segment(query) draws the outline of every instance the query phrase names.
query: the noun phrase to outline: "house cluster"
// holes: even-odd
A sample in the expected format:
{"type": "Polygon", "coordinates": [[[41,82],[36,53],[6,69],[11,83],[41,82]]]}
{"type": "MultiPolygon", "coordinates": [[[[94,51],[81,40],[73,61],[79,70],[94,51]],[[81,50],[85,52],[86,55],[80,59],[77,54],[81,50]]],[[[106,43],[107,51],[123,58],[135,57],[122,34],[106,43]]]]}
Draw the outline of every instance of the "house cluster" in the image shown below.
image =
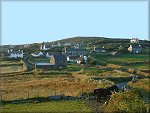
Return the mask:
{"type": "Polygon", "coordinates": [[[65,47],[65,52],[63,52],[67,55],[83,55],[87,54],[87,51],[85,49],[73,47],[73,48],[68,47],[70,48],[65,47]]]}
{"type": "Polygon", "coordinates": [[[88,56],[86,55],[71,55],[67,56],[67,62],[70,62],[76,64],[87,64],[88,56]]]}
{"type": "Polygon", "coordinates": [[[74,43],[70,42],[66,42],[62,44],[62,46],[67,47],[69,46],[70,47],[80,48],[83,44],[84,43],[74,43]]]}
{"type": "Polygon", "coordinates": [[[67,56],[67,62],[76,63],[80,64],[80,63],[84,61],[86,63],[87,62],[87,58],[88,52],[87,53],[86,49],[83,49],[79,47],[75,46],[71,47],[65,47],[65,51],[62,53],[67,56]]]}
{"type": "Polygon", "coordinates": [[[40,47],[40,50],[49,50],[50,48],[59,47],[71,47],[80,48],[81,44],[77,43],[75,43],[67,42],[62,44],[58,43],[48,44],[50,43],[43,42],[40,47]]]}
{"type": "Polygon", "coordinates": [[[14,51],[13,49],[9,49],[8,51],[7,49],[7,54],[8,58],[23,58],[24,54],[23,50],[14,51]]]}
{"type": "Polygon", "coordinates": [[[138,38],[132,38],[130,41],[130,43],[134,43],[133,44],[129,46],[128,51],[131,53],[136,53],[137,54],[142,52],[142,48],[141,45],[138,44],[139,42],[138,38]]]}
{"type": "Polygon", "coordinates": [[[67,60],[65,56],[61,54],[53,54],[50,58],[50,62],[48,63],[35,63],[35,68],[39,68],[50,69],[63,69],[67,67],[67,60]]]}
{"type": "Polygon", "coordinates": [[[55,44],[51,44],[43,42],[40,47],[40,50],[49,50],[51,48],[56,47],[60,47],[62,45],[59,43],[55,44]]]}
{"type": "Polygon", "coordinates": [[[105,47],[104,46],[101,48],[96,48],[94,45],[94,48],[92,52],[101,53],[105,53],[106,51],[105,47]]]}
{"type": "Polygon", "coordinates": [[[134,53],[141,53],[142,51],[142,49],[141,45],[135,45],[137,46],[130,45],[130,47],[128,49],[129,52],[134,53]]]}

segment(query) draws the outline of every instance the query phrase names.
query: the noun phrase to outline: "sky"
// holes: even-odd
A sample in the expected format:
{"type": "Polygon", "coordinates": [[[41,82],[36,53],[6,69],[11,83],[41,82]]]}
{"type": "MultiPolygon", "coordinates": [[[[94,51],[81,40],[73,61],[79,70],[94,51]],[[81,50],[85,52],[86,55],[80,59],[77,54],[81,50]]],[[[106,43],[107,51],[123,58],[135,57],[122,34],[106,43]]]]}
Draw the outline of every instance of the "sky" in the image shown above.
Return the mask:
{"type": "Polygon", "coordinates": [[[145,0],[141,1],[94,1],[89,1],[37,1],[20,1],[22,2],[16,1],[2,1],[1,8],[1,24],[2,22],[1,31],[1,42],[3,45],[8,44],[26,44],[44,42],[49,42],[66,38],[74,37],[79,36],[93,36],[115,38],[126,38],[128,39],[136,37],[143,40],[149,40],[148,30],[149,26],[148,13],[148,1],[145,0]]]}

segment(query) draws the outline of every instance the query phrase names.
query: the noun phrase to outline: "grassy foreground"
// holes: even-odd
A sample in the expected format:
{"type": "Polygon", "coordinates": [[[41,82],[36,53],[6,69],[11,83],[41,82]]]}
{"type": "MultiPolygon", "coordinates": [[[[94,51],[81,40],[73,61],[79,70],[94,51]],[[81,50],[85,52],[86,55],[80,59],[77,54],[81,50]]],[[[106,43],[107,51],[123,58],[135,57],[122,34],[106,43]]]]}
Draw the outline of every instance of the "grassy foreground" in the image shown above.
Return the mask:
{"type": "Polygon", "coordinates": [[[24,113],[31,112],[54,112],[52,113],[56,112],[60,113],[64,112],[62,113],[71,112],[79,112],[77,113],[86,112],[94,112],[86,103],[86,101],[82,100],[74,100],[70,101],[54,101],[48,102],[36,103],[32,103],[16,104],[9,104],[1,106],[0,112],[3,113],[7,112],[8,113],[12,113],[16,112],[19,113],[26,112],[24,113]]]}

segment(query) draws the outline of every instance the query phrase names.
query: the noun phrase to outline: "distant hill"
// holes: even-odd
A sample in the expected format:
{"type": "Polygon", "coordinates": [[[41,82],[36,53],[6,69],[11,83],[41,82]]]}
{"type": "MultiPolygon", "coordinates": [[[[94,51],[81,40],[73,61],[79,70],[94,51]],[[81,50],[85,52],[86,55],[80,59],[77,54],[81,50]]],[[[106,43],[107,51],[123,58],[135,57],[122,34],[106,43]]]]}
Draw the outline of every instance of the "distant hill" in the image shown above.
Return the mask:
{"type": "MultiPolygon", "coordinates": [[[[51,42],[46,42],[50,44],[62,43],[60,44],[69,43],[81,43],[85,46],[88,47],[95,46],[99,46],[99,45],[101,46],[106,45],[110,46],[114,46],[114,48],[118,47],[120,45],[128,46],[130,43],[130,39],[124,38],[115,38],[99,37],[92,37],[76,36],[78,37],[73,37],[64,39],[51,42]]],[[[14,49],[20,49],[20,46],[23,50],[23,48],[27,51],[32,51],[30,52],[37,50],[39,50],[40,46],[42,42],[41,43],[37,43],[29,44],[26,48],[25,45],[13,45],[15,46],[14,49]]],[[[142,48],[144,46],[148,47],[150,41],[144,40],[140,40],[140,44],[142,44],[142,48]]],[[[5,45],[0,47],[1,48],[1,52],[3,51],[7,51],[5,50],[9,49],[10,46],[9,45],[5,45]]]]}
{"type": "Polygon", "coordinates": [[[55,44],[56,42],[63,43],[69,43],[67,42],[74,43],[82,43],[93,44],[97,44],[102,43],[100,44],[111,43],[119,43],[126,42],[130,42],[130,39],[125,39],[117,38],[113,38],[99,37],[87,37],[80,36],[76,37],[68,38],[56,41],[55,40],[55,44]]]}

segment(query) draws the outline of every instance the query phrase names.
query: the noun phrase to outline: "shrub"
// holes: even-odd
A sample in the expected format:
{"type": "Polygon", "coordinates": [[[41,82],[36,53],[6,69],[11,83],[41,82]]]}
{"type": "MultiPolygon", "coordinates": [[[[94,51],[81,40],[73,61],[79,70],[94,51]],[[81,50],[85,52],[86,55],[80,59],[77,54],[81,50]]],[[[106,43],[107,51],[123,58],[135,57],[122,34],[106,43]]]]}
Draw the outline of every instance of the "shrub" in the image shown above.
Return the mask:
{"type": "Polygon", "coordinates": [[[143,113],[147,111],[147,105],[144,101],[139,90],[130,90],[132,91],[122,92],[118,93],[111,96],[111,98],[108,104],[103,106],[103,111],[106,112],[128,112],[130,113],[141,112],[143,113]]]}
{"type": "Polygon", "coordinates": [[[129,68],[128,71],[130,73],[136,73],[136,70],[134,69],[129,68]]]}

